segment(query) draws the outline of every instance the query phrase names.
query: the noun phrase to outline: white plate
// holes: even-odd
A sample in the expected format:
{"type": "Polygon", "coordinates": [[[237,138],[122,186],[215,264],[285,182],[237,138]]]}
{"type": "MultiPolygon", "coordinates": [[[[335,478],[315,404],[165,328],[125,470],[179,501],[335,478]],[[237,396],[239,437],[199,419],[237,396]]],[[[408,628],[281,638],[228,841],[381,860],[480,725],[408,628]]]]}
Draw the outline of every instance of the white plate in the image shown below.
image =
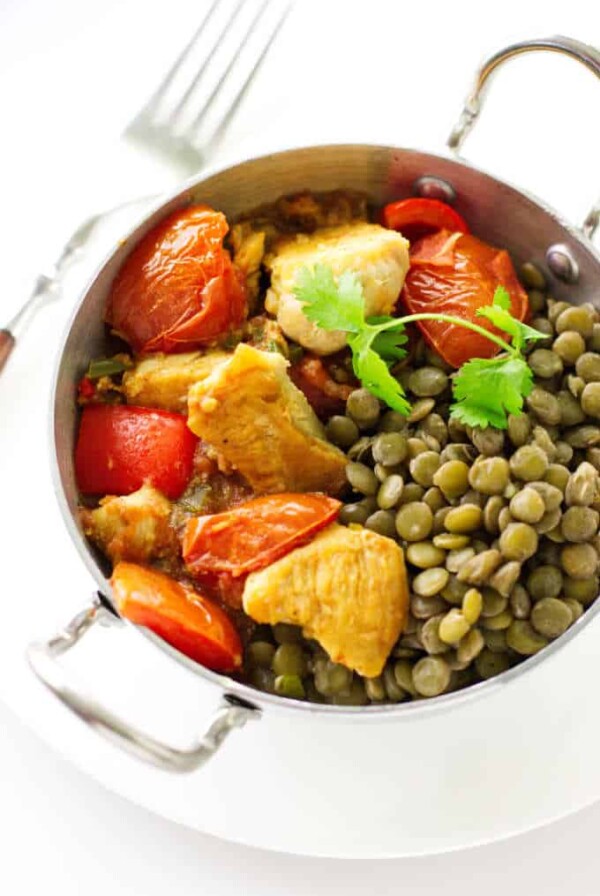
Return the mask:
{"type": "MultiPolygon", "coordinates": [[[[180,777],[163,773],[126,756],[74,719],[36,680],[23,659],[27,642],[54,632],[87,602],[94,586],[68,538],[53,495],[49,474],[47,413],[53,351],[69,311],[66,303],[45,310],[0,379],[2,430],[0,462],[4,613],[0,636],[0,697],[51,745],[107,787],[165,817],[226,839],[271,850],[330,857],[396,857],[441,852],[495,840],[547,823],[592,802],[600,797],[600,725],[597,707],[597,682],[600,678],[599,624],[597,619],[546,663],[481,699],[420,719],[355,724],[268,715],[233,735],[219,755],[204,770],[180,777]]],[[[65,661],[99,696],[130,719],[170,741],[183,744],[199,732],[218,701],[218,692],[178,666],[129,629],[93,632],[65,661]]]]}

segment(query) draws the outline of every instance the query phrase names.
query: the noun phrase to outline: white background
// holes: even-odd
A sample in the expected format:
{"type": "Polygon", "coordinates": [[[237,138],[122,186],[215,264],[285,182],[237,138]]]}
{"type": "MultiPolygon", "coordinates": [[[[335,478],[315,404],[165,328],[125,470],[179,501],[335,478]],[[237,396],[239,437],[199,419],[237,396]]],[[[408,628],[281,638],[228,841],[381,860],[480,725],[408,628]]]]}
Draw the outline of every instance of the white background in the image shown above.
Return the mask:
{"type": "MultiPolygon", "coordinates": [[[[600,806],[543,829],[503,843],[449,856],[363,863],[288,858],[230,845],[174,826],[109,794],[57,757],[6,709],[0,706],[0,865],[7,892],[94,893],[154,894],[175,888],[180,893],[302,894],[392,892],[503,893],[512,888],[535,896],[570,891],[585,896],[597,894],[600,859],[596,845],[600,806]]],[[[79,218],[91,210],[167,183],[145,163],[119,153],[117,135],[200,19],[203,3],[172,0],[167,4],[128,0],[53,0],[0,0],[0,255],[3,275],[0,308],[7,318],[18,306],[37,270],[52,257],[79,218]]],[[[475,67],[485,54],[512,40],[561,32],[600,45],[600,20],[593,3],[469,3],[299,0],[284,34],[262,69],[222,148],[228,154],[296,143],[351,139],[439,149],[455,118],[475,67]]],[[[480,128],[465,147],[466,156],[543,196],[574,220],[580,220],[597,191],[599,84],[568,60],[556,57],[519,60],[509,67],[494,87],[480,128]]],[[[15,572],[1,592],[5,604],[4,625],[10,625],[10,601],[26,599],[26,583],[15,572]]],[[[15,437],[1,428],[3,440],[15,437]]],[[[0,526],[10,525],[5,511],[0,526]]]]}

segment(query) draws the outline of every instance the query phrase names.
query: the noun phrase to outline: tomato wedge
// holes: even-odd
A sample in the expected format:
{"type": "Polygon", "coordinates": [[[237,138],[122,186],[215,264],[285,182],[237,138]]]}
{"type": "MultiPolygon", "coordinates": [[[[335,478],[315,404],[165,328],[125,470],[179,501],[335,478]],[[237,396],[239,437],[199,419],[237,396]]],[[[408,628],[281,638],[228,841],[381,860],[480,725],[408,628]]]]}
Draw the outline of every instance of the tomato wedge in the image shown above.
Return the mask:
{"type": "MultiPolygon", "coordinates": [[[[450,315],[474,322],[492,332],[502,335],[490,322],[476,314],[478,308],[492,304],[495,289],[502,285],[510,295],[512,316],[523,322],[529,317],[528,296],[518,279],[509,255],[506,251],[497,249],[472,235],[444,230],[420,240],[411,248],[410,265],[400,299],[410,313],[437,313],[450,315]]],[[[489,358],[498,353],[498,347],[485,337],[462,327],[439,321],[419,321],[418,325],[425,339],[449,365],[458,368],[472,357],[489,358]]]]}
{"type": "Polygon", "coordinates": [[[204,205],[197,205],[173,213],[149,232],[129,255],[114,282],[108,304],[106,321],[139,352],[184,352],[213,341],[241,324],[247,313],[245,280],[242,273],[234,267],[229,254],[223,247],[223,239],[229,229],[225,216],[204,205]]]}
{"type": "Polygon", "coordinates": [[[183,538],[183,555],[185,563],[193,574],[224,573],[236,578],[267,566],[296,547],[305,543],[337,517],[341,502],[323,495],[282,493],[253,499],[235,509],[210,516],[201,516],[188,521],[183,538]]]}
{"type": "Polygon", "coordinates": [[[399,231],[412,242],[427,234],[444,229],[456,232],[469,233],[469,228],[464,218],[449,205],[440,200],[423,198],[409,198],[390,203],[383,208],[382,215],[382,222],[385,227],[399,231]]]}
{"type": "Polygon", "coordinates": [[[343,412],[346,401],[355,386],[337,382],[332,378],[320,357],[307,353],[300,360],[289,368],[289,375],[294,383],[304,394],[316,414],[322,419],[328,419],[331,415],[343,412]]]}
{"type": "Polygon", "coordinates": [[[75,452],[75,471],[78,485],[81,493],[103,495],[123,495],[132,493],[148,482],[169,498],[176,499],[182,494],[192,475],[194,455],[198,439],[188,428],[185,416],[165,411],[132,406],[92,404],[84,407],[75,452]]]}
{"type": "Polygon", "coordinates": [[[220,607],[188,586],[155,569],[123,561],[115,566],[110,582],[118,611],[124,617],[137,624],[149,629],[179,651],[207,668],[220,672],[232,672],[241,667],[243,650],[239,635],[231,620],[220,607]]]}

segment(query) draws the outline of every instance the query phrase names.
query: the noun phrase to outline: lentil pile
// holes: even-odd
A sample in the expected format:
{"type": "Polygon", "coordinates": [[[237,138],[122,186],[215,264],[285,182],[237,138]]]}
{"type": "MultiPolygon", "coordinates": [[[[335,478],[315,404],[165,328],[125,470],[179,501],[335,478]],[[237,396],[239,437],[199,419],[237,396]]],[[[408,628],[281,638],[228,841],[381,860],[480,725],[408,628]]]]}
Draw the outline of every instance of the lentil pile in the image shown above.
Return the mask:
{"type": "Polygon", "coordinates": [[[600,314],[590,305],[575,306],[548,297],[541,272],[529,263],[521,269],[532,311],[532,326],[547,336],[535,345],[527,358],[535,376],[535,387],[526,401],[526,414],[510,417],[508,430],[465,428],[450,416],[452,370],[421,340],[415,340],[408,357],[393,370],[414,402],[410,418],[386,409],[365,388],[356,389],[348,397],[345,414],[332,416],[327,423],[328,438],[348,454],[348,488],[339,521],[350,526],[363,526],[398,542],[405,551],[411,596],[409,621],[380,677],[368,680],[331,661],[318,645],[303,638],[299,629],[288,625],[258,626],[247,649],[250,682],[259,688],[299,699],[345,705],[392,703],[438,696],[495,676],[538,652],[567,630],[596,598],[599,590],[600,455],[600,314]]]}

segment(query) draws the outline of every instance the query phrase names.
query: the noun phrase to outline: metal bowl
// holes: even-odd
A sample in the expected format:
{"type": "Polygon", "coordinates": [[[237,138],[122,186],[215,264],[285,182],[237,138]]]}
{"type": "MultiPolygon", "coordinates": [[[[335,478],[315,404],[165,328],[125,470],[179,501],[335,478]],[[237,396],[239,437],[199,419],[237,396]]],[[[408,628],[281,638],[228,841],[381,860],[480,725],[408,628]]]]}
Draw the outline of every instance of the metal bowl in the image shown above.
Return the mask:
{"type": "MultiPolygon", "coordinates": [[[[267,694],[199,666],[144,629],[133,629],[152,639],[157,647],[222,689],[224,701],[204,736],[187,750],[174,749],[143,734],[96,703],[69,682],[57,658],[97,621],[119,621],[106,577],[106,563],[84,536],[77,511],[78,499],[73,460],[77,421],[76,386],[91,357],[103,354],[107,337],[103,314],[111,284],[123,261],[149,230],[172,211],[197,200],[223,211],[229,219],[285,194],[301,190],[324,191],[341,188],[365,192],[376,205],[415,194],[449,199],[483,240],[508,249],[517,264],[533,260],[546,274],[554,296],[578,303],[595,301],[600,280],[600,259],[590,240],[598,218],[598,207],[592,210],[582,230],[569,224],[540,200],[458,159],[389,146],[360,144],[316,146],[279,152],[207,172],[155,208],[115,249],[86,289],[71,320],[60,353],[54,388],[53,462],[57,495],[75,547],[96,582],[100,596],[56,638],[30,646],[29,659],[38,676],[82,718],[144,759],[169,769],[181,771],[197,767],[213,754],[230,730],[265,711],[289,711],[298,716],[344,717],[363,722],[408,716],[415,721],[426,714],[450,710],[460,702],[476,699],[552,657],[600,612],[599,601],[563,636],[534,657],[494,679],[442,697],[415,703],[352,708],[298,702],[267,694]]],[[[580,60],[600,76],[600,53],[564,37],[515,45],[493,56],[480,70],[475,88],[449,141],[452,148],[457,149],[479,112],[484,84],[501,61],[526,50],[548,49],[561,51],[580,60]]]]}

